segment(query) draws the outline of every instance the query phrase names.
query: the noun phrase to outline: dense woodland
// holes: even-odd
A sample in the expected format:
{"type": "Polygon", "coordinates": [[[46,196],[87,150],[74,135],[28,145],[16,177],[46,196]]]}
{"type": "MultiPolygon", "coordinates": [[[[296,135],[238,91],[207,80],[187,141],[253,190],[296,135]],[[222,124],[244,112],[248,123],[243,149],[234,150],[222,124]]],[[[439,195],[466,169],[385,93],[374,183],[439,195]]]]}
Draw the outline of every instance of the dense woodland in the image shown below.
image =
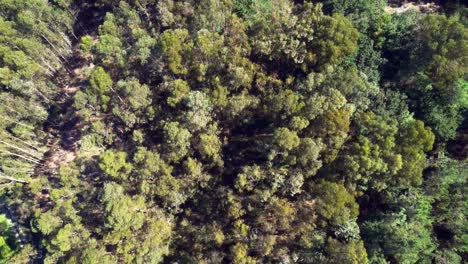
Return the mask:
{"type": "Polygon", "coordinates": [[[370,0],[325,0],[319,1],[279,0],[0,0],[0,263],[245,263],[413,264],[455,264],[468,262],[467,184],[468,170],[468,10],[462,1],[412,2],[413,8],[402,10],[400,1],[370,0]]]}

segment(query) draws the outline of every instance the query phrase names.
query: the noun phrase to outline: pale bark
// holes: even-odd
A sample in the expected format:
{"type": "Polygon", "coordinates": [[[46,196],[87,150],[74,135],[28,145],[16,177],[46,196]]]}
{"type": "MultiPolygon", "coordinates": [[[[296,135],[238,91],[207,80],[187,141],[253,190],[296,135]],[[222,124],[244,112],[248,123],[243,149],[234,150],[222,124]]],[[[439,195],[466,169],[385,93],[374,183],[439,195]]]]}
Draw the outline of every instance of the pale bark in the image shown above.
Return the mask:
{"type": "Polygon", "coordinates": [[[23,183],[27,183],[26,184],[30,182],[19,179],[14,178],[10,176],[6,175],[2,173],[0,173],[0,179],[5,179],[11,181],[23,183]]]}
{"type": "Polygon", "coordinates": [[[35,158],[40,160],[42,157],[42,155],[30,153],[32,151],[28,151],[14,145],[8,143],[2,140],[0,140],[0,144],[1,143],[12,148],[29,155],[35,158]]]}
{"type": "Polygon", "coordinates": [[[3,150],[0,149],[0,153],[4,153],[11,156],[15,156],[21,158],[25,160],[27,160],[36,164],[40,164],[40,160],[38,160],[15,153],[3,150]]]}
{"type": "Polygon", "coordinates": [[[44,151],[40,149],[39,148],[38,146],[31,143],[29,143],[14,136],[9,133],[4,133],[8,136],[14,140],[16,140],[34,149],[38,152],[41,153],[45,152],[44,151]]]}

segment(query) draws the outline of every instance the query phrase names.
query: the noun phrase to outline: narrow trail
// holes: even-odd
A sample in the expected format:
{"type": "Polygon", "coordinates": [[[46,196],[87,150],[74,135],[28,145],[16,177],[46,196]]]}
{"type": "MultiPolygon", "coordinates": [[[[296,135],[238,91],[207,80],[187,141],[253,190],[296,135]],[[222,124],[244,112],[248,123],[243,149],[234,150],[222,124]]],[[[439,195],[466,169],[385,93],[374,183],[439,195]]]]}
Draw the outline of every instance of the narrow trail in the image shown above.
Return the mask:
{"type": "MultiPolygon", "coordinates": [[[[58,170],[61,165],[73,161],[75,158],[76,146],[81,137],[80,129],[80,119],[76,116],[73,104],[75,93],[84,88],[86,81],[82,71],[86,61],[81,55],[79,49],[75,48],[73,54],[68,61],[68,66],[71,70],[64,67],[61,71],[57,73],[55,80],[60,89],[53,101],[50,114],[47,121],[44,126],[44,131],[48,134],[47,147],[50,149],[44,154],[43,163],[36,167],[34,171],[34,178],[47,176],[52,183],[57,176],[58,170]]],[[[0,213],[5,214],[10,221],[10,229],[13,234],[18,245],[21,248],[28,244],[35,244],[35,235],[27,228],[27,224],[20,218],[15,209],[9,208],[8,204],[4,199],[0,199],[0,213]]],[[[48,192],[41,192],[30,198],[35,199],[37,203],[43,204],[47,205],[50,199],[48,192]]],[[[40,259],[43,253],[39,251],[39,255],[32,257],[35,259],[40,259]]]]}
{"type": "MultiPolygon", "coordinates": [[[[88,34],[95,35],[99,26],[104,20],[106,11],[103,7],[97,8],[92,5],[88,5],[88,1],[79,0],[74,3],[73,10],[80,10],[76,14],[72,32],[69,37],[74,44],[71,56],[67,57],[62,68],[56,72],[52,79],[59,89],[56,95],[51,101],[48,111],[49,115],[43,125],[44,131],[47,135],[46,143],[48,150],[44,155],[42,164],[34,168],[33,180],[43,177],[48,177],[51,184],[57,183],[58,171],[61,165],[73,161],[76,157],[77,145],[81,137],[81,130],[84,123],[76,114],[76,110],[73,106],[75,93],[84,89],[87,81],[83,73],[83,68],[90,63],[83,56],[79,48],[80,37],[88,34]]],[[[37,255],[31,256],[31,263],[42,263],[45,249],[41,249],[40,242],[41,237],[36,233],[31,232],[30,219],[23,218],[17,210],[17,204],[10,205],[3,197],[0,201],[0,213],[5,214],[11,223],[11,229],[20,248],[30,244],[38,250],[37,255]]],[[[25,192],[22,199],[31,200],[42,205],[39,207],[46,211],[51,198],[48,190],[34,194],[25,192]]]]}
{"type": "Polygon", "coordinates": [[[89,61],[84,57],[79,48],[80,44],[79,39],[85,35],[96,35],[99,26],[103,23],[107,9],[103,6],[97,7],[93,5],[88,5],[88,1],[78,0],[75,4],[74,10],[80,10],[75,15],[75,20],[73,28],[73,35],[75,39],[72,56],[68,58],[65,64],[67,69],[62,70],[55,78],[56,84],[60,87],[60,91],[54,100],[56,104],[50,112],[49,117],[44,127],[45,132],[50,136],[47,143],[49,150],[45,156],[45,161],[40,172],[51,177],[55,177],[61,164],[71,162],[76,158],[77,144],[81,137],[81,131],[83,124],[82,120],[76,115],[76,110],[73,106],[74,96],[79,90],[84,90],[86,83],[86,79],[83,73],[84,66],[94,67],[92,65],[88,65],[89,61]]]}
{"type": "Polygon", "coordinates": [[[70,162],[74,160],[76,156],[77,144],[81,137],[81,125],[80,118],[76,116],[74,106],[73,108],[74,97],[75,93],[85,88],[86,81],[83,72],[83,68],[86,64],[86,60],[82,56],[77,46],[74,50],[73,56],[69,59],[71,68],[70,72],[64,71],[57,77],[57,81],[61,88],[59,93],[55,99],[54,114],[49,115],[49,119],[46,123],[45,130],[49,136],[47,144],[49,148],[45,155],[44,163],[40,172],[50,177],[55,177],[61,164],[70,162]]]}
{"type": "MultiPolygon", "coordinates": [[[[48,150],[44,155],[42,163],[34,168],[33,180],[46,176],[53,182],[53,178],[56,178],[58,170],[61,164],[72,162],[75,158],[76,145],[81,136],[80,129],[80,119],[76,117],[75,110],[73,106],[74,96],[76,92],[84,88],[86,81],[82,71],[86,61],[82,56],[78,48],[74,48],[72,55],[62,69],[57,72],[53,82],[61,88],[51,103],[49,118],[44,125],[44,130],[48,135],[47,144],[48,150]]],[[[0,197],[0,213],[5,215],[10,221],[10,229],[15,238],[17,244],[21,248],[28,244],[35,244],[34,234],[29,229],[26,219],[21,219],[14,206],[12,209],[4,197],[0,197]]],[[[25,199],[34,199],[35,202],[48,204],[49,196],[48,192],[43,192],[30,197],[25,197],[25,199]]],[[[39,256],[35,256],[34,259],[42,257],[40,252],[39,256]]]]}

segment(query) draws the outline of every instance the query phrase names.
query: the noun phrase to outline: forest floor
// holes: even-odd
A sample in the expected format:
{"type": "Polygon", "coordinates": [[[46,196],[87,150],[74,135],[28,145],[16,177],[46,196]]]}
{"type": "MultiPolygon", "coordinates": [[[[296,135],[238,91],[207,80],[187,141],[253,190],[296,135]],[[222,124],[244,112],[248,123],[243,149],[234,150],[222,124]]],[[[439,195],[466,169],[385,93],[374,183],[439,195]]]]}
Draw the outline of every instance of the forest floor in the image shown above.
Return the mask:
{"type": "Polygon", "coordinates": [[[385,12],[392,14],[397,13],[397,14],[409,11],[411,10],[420,12],[425,13],[431,13],[436,12],[441,7],[435,3],[430,2],[428,3],[405,2],[399,6],[393,6],[389,5],[385,7],[385,12]]]}
{"type": "MultiPolygon", "coordinates": [[[[44,155],[43,163],[35,168],[34,177],[41,177],[46,176],[50,179],[56,177],[58,170],[62,164],[68,163],[74,160],[76,156],[76,146],[81,137],[81,123],[79,119],[75,117],[75,110],[73,106],[74,97],[75,93],[83,88],[85,84],[85,78],[82,71],[86,61],[82,56],[80,50],[76,47],[73,51],[73,55],[68,59],[66,64],[61,70],[57,72],[54,78],[54,82],[60,89],[54,99],[48,119],[44,126],[44,132],[48,134],[47,144],[48,150],[44,155]]],[[[34,234],[22,227],[25,223],[20,217],[15,210],[12,210],[6,202],[0,199],[0,213],[5,214],[10,221],[10,227],[19,246],[22,247],[29,243],[34,243],[34,234]]],[[[34,198],[38,203],[47,204],[49,199],[49,192],[38,192],[34,198]]]]}
{"type": "Polygon", "coordinates": [[[54,106],[55,114],[49,116],[49,121],[44,130],[49,134],[48,144],[49,150],[45,156],[45,161],[42,170],[44,174],[51,176],[56,175],[61,164],[70,162],[74,160],[76,156],[77,144],[81,137],[81,132],[82,124],[75,114],[75,110],[73,106],[74,98],[75,93],[82,89],[85,84],[85,78],[83,74],[83,70],[86,61],[82,56],[78,47],[75,47],[73,56],[69,59],[70,63],[70,69],[64,69],[57,77],[57,82],[60,87],[60,91],[55,99],[56,105],[54,106]]]}

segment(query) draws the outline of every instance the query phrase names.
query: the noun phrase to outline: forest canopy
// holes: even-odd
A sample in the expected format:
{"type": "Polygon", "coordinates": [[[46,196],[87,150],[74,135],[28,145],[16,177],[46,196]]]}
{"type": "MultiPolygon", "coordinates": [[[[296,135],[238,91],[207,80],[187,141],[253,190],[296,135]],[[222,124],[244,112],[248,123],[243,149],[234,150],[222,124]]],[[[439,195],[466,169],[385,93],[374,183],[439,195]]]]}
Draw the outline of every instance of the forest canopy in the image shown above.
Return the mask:
{"type": "Polygon", "coordinates": [[[321,0],[311,1],[287,0],[49,0],[0,0],[0,263],[232,263],[427,264],[460,264],[468,262],[467,182],[468,170],[468,8],[460,1],[321,0]]]}

